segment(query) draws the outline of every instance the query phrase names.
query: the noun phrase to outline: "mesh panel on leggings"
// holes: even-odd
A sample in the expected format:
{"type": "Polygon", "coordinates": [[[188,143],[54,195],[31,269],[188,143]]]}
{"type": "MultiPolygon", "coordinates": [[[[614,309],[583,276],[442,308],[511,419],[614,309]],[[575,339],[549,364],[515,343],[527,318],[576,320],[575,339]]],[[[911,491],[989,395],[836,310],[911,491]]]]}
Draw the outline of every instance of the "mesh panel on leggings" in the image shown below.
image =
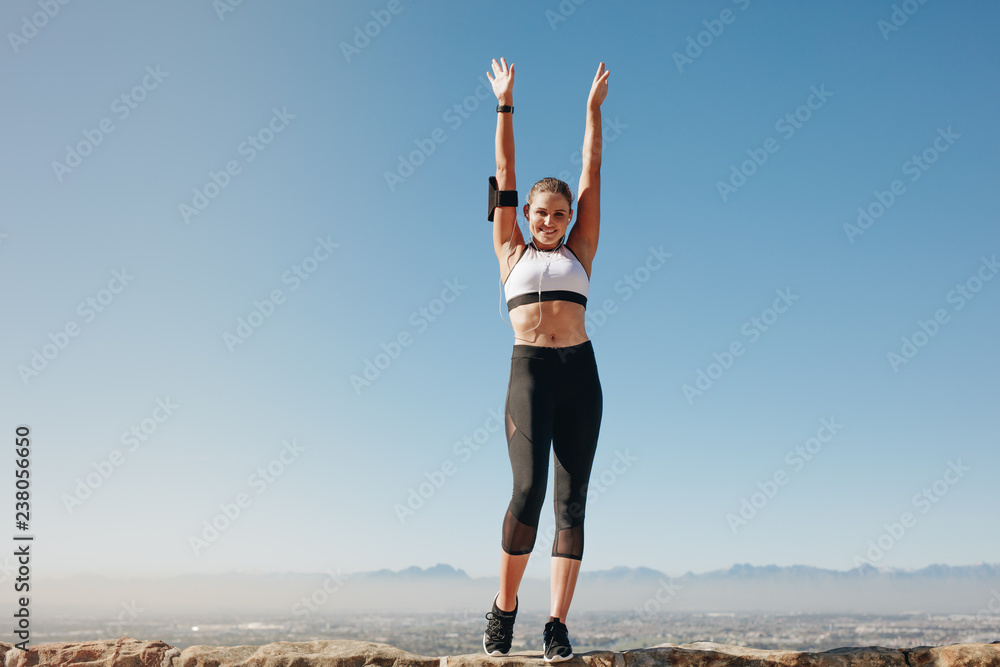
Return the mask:
{"type": "Polygon", "coordinates": [[[558,530],[555,538],[553,542],[552,556],[558,556],[582,560],[583,546],[583,525],[579,524],[568,528],[558,530]]]}
{"type": "Polygon", "coordinates": [[[509,443],[513,435],[516,430],[516,426],[513,421],[509,409],[505,409],[506,435],[507,441],[509,443]]]}
{"type": "Polygon", "coordinates": [[[536,528],[527,525],[516,519],[509,509],[505,515],[502,532],[502,549],[512,555],[522,555],[531,553],[534,544],[536,533],[536,528]]]}

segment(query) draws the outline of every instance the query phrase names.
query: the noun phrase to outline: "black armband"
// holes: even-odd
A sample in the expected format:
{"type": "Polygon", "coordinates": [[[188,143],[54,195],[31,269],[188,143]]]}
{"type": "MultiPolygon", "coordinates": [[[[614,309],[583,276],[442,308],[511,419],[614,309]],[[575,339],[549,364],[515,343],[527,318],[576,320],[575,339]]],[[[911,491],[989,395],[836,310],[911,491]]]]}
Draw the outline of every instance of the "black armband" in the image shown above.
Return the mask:
{"type": "Polygon", "coordinates": [[[511,190],[499,191],[496,176],[489,176],[488,216],[488,220],[493,222],[494,216],[494,209],[499,206],[502,207],[516,207],[518,203],[516,190],[511,190]]]}

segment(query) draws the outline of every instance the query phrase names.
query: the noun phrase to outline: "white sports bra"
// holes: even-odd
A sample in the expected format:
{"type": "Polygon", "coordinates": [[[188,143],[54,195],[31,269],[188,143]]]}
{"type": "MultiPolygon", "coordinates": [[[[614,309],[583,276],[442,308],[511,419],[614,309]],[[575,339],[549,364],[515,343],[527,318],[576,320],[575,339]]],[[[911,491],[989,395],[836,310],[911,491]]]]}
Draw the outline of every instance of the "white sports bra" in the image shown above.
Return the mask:
{"type": "Polygon", "coordinates": [[[541,250],[536,247],[533,240],[527,245],[508,275],[503,285],[509,311],[518,306],[529,303],[557,300],[571,301],[586,306],[587,298],[589,294],[589,278],[584,267],[573,251],[566,246],[561,239],[557,247],[550,250],[541,250]]]}

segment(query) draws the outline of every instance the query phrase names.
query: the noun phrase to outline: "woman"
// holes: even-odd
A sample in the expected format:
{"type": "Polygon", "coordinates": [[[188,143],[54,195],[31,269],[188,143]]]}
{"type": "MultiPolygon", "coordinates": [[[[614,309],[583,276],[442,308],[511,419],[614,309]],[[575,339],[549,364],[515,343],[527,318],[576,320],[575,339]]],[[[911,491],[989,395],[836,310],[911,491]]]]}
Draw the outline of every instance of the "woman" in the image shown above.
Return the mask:
{"type": "MultiPolygon", "coordinates": [[[[565,237],[572,215],[573,196],[566,182],[545,177],[531,188],[523,209],[533,239],[526,243],[516,222],[516,196],[493,209],[493,239],[515,339],[505,411],[508,448],[513,474],[513,494],[501,526],[501,588],[495,599],[482,644],[488,656],[508,655],[517,608],[517,591],[534,544],[547,481],[550,442],[555,455],[556,530],[551,553],[551,615],[543,633],[543,656],[548,663],[573,657],[565,623],[583,554],[583,525],[587,486],[595,453],[602,412],[602,395],[593,349],[585,329],[585,309],[592,263],[598,245],[601,149],[601,106],[607,94],[609,73],[601,62],[588,97],[576,224],[565,237]]],[[[492,60],[491,83],[499,104],[496,137],[496,188],[501,191],[516,191],[512,126],[514,66],[492,60]]]]}

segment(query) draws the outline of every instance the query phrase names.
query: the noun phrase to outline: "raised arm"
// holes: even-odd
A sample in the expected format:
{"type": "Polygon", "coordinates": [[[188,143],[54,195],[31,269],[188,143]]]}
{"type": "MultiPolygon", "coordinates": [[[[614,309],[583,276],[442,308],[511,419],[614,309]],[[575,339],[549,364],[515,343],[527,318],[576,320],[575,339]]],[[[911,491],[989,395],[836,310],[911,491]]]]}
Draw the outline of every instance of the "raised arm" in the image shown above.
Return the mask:
{"type": "Polygon", "coordinates": [[[602,128],[601,105],[607,96],[609,71],[605,71],[605,65],[602,61],[597,70],[587,102],[586,122],[582,156],[582,171],[579,184],[576,222],[569,235],[567,243],[578,256],[589,272],[598,244],[600,221],[600,173],[602,154],[602,128]]]}
{"type": "MultiPolygon", "coordinates": [[[[512,112],[498,112],[495,144],[496,162],[496,177],[499,190],[516,190],[514,150],[514,140],[512,124],[512,112]]],[[[516,207],[496,207],[494,214],[493,237],[494,248],[501,267],[501,275],[504,280],[510,267],[506,265],[517,247],[524,245],[524,240],[516,221],[516,207]]],[[[508,67],[505,59],[501,58],[499,64],[495,58],[492,62],[492,76],[487,72],[499,105],[513,105],[514,62],[508,67]]]]}

